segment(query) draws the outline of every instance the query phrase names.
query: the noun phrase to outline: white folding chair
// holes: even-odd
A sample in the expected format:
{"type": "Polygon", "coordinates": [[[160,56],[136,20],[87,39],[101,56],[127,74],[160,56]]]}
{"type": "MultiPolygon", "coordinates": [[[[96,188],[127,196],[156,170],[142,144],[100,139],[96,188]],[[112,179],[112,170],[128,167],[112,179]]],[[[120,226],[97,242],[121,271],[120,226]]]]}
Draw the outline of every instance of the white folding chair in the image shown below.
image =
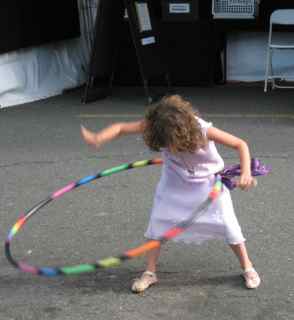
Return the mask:
{"type": "Polygon", "coordinates": [[[294,88],[294,86],[277,84],[275,80],[278,79],[284,80],[283,75],[274,75],[273,66],[273,52],[276,50],[294,50],[294,32],[293,35],[293,40],[292,44],[286,43],[280,42],[282,41],[277,42],[273,41],[273,33],[274,25],[278,25],[287,26],[294,25],[294,9],[280,9],[275,11],[271,14],[270,21],[270,25],[268,43],[267,51],[266,70],[265,77],[264,92],[267,92],[268,88],[268,82],[270,82],[272,89],[277,88],[294,88]]]}

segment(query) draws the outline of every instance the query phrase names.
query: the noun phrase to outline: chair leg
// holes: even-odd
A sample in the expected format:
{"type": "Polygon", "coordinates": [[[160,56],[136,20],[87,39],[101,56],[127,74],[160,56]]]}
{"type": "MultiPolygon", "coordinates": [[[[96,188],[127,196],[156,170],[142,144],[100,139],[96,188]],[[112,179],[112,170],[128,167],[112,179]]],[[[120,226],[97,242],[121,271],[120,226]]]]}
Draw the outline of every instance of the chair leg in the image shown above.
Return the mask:
{"type": "Polygon", "coordinates": [[[267,92],[268,87],[269,67],[270,69],[270,61],[271,53],[270,55],[271,49],[269,46],[267,52],[266,66],[265,81],[264,88],[264,92],[267,92]]]}
{"type": "Polygon", "coordinates": [[[275,80],[274,76],[273,63],[273,50],[271,50],[270,53],[270,59],[269,72],[269,76],[271,80],[271,88],[274,89],[275,89],[275,80]]]}

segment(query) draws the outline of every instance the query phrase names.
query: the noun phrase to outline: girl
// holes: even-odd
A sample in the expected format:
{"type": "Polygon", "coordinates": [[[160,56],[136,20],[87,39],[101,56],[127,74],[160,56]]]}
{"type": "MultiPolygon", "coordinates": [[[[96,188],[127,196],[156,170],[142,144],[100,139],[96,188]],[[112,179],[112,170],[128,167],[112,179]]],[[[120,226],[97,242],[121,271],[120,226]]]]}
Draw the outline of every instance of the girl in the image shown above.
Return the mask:
{"type": "MultiPolygon", "coordinates": [[[[215,146],[216,142],[232,148],[237,151],[240,158],[241,173],[238,185],[242,190],[248,190],[254,183],[250,168],[251,158],[246,142],[228,133],[214,127],[200,118],[189,102],[177,95],[165,97],[158,103],[148,109],[144,120],[133,122],[115,123],[96,133],[81,127],[81,133],[86,143],[98,148],[105,143],[126,134],[138,133],[142,134],[146,145],[152,150],[162,152],[163,162],[161,178],[157,186],[149,223],[145,236],[148,239],[157,239],[167,230],[181,221],[187,219],[196,207],[206,199],[214,183],[216,173],[220,172],[224,167],[224,163],[215,146]]],[[[222,193],[216,201],[184,232],[176,237],[174,241],[180,241],[199,244],[209,239],[218,238],[224,239],[229,245],[238,258],[240,263],[247,288],[257,288],[260,283],[260,279],[248,255],[245,244],[245,240],[234,212],[229,190],[224,186],[222,193]]],[[[147,253],[147,263],[146,270],[139,279],[136,279],[131,288],[135,292],[141,292],[157,282],[156,269],[157,262],[160,252],[160,247],[147,253]]]]}

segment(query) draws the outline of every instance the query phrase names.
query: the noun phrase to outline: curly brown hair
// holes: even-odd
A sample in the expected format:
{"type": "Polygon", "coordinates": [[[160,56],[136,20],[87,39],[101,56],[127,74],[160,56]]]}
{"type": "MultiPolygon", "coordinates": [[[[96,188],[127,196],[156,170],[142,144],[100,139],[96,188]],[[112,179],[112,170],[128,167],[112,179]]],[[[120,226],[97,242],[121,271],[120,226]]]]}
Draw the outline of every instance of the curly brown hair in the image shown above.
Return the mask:
{"type": "Polygon", "coordinates": [[[171,95],[163,98],[156,104],[147,109],[145,116],[145,128],[143,133],[143,137],[146,144],[151,150],[159,151],[163,148],[167,148],[171,153],[188,152],[192,153],[206,145],[207,141],[206,137],[202,134],[201,127],[194,117],[199,115],[193,108],[192,104],[178,95],[171,95]]]}

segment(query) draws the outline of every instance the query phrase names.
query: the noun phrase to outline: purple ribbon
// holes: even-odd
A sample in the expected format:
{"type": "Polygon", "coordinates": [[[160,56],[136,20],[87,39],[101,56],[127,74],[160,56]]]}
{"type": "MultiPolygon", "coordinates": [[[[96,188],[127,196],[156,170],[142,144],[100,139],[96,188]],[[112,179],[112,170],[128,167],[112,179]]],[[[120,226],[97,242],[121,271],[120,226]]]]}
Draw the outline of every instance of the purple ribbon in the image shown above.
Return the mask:
{"type": "MultiPolygon", "coordinates": [[[[220,173],[223,184],[230,190],[236,188],[236,183],[234,180],[235,177],[240,176],[241,173],[241,169],[239,164],[237,165],[226,166],[220,173]]],[[[251,161],[251,172],[252,176],[263,176],[268,174],[271,170],[271,169],[263,164],[257,159],[253,158],[251,161]]]]}

